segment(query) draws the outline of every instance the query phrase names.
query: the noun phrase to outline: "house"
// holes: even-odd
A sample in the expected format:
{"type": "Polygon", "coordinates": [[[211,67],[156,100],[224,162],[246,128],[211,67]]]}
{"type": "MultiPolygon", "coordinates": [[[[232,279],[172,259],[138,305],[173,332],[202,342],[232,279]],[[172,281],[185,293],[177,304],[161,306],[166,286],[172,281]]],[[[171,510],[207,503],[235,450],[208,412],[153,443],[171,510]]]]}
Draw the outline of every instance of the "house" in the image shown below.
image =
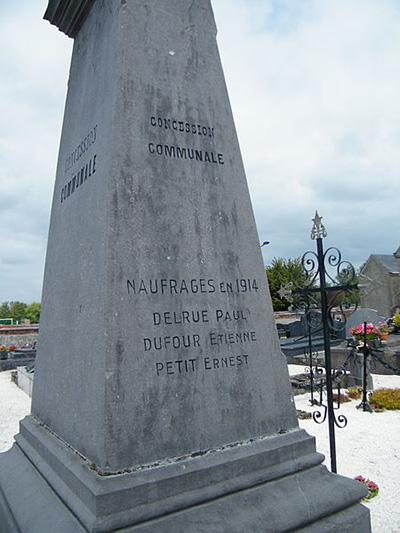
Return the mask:
{"type": "Polygon", "coordinates": [[[362,307],[376,309],[381,316],[390,317],[398,310],[400,310],[400,245],[396,252],[390,255],[371,255],[360,271],[360,303],[362,307]]]}

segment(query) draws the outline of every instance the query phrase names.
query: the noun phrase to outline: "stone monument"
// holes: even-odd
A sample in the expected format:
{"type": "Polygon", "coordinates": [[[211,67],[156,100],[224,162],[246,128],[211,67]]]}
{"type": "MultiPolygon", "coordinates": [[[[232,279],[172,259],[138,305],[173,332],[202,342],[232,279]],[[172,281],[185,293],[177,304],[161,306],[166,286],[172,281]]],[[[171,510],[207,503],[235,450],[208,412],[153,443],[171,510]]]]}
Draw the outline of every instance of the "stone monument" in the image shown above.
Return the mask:
{"type": "Polygon", "coordinates": [[[0,519],[5,531],[105,532],[110,531],[160,532],[164,533],[270,531],[370,531],[369,511],[358,502],[365,493],[361,484],[328,472],[315,448],[314,439],[299,429],[285,359],[281,352],[239,147],[216,43],[216,30],[210,0],[50,0],[44,17],[74,40],[74,44],[51,216],[42,301],[42,310],[31,415],[22,420],[14,447],[0,458],[0,519]]]}

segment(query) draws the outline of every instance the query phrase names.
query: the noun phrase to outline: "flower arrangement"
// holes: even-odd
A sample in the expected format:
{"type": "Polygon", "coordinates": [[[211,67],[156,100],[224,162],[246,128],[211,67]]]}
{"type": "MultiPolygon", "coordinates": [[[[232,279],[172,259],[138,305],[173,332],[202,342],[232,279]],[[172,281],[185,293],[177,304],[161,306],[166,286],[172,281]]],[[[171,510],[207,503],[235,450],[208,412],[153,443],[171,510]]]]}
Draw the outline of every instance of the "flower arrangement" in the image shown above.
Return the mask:
{"type": "MultiPolygon", "coordinates": [[[[378,330],[376,325],[372,323],[366,323],[366,340],[374,340],[378,338],[378,330]]],[[[349,329],[349,333],[358,340],[364,340],[364,323],[360,324],[349,329]]]]}
{"type": "Polygon", "coordinates": [[[378,325],[378,331],[382,333],[389,333],[389,327],[387,323],[383,321],[380,321],[378,325]]]}
{"type": "Polygon", "coordinates": [[[364,484],[368,490],[368,495],[362,500],[369,500],[375,497],[379,494],[379,486],[374,482],[370,480],[366,479],[363,476],[359,475],[354,478],[354,479],[364,484]]]}

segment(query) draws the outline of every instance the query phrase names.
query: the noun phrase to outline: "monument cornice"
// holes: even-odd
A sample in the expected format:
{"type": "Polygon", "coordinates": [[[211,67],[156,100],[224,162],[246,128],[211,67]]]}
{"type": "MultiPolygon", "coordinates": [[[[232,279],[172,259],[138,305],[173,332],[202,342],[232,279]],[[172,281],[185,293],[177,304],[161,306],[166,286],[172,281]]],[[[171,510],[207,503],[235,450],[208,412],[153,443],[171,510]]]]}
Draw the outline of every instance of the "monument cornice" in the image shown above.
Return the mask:
{"type": "Polygon", "coordinates": [[[52,24],[58,27],[60,31],[73,38],[77,35],[95,1],[96,0],[49,0],[47,8],[43,18],[47,20],[52,24]]]}

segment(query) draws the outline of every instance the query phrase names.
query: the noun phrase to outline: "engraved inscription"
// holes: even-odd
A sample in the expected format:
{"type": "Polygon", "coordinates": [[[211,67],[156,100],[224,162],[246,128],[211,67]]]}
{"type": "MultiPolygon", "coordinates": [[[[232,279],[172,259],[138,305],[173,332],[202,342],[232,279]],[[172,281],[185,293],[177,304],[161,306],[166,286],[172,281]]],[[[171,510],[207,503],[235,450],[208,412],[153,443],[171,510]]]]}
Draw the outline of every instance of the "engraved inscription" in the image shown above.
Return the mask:
{"type": "Polygon", "coordinates": [[[156,278],[152,279],[126,279],[127,293],[130,295],[170,295],[193,294],[202,294],[206,293],[211,294],[218,292],[223,293],[236,293],[258,292],[258,284],[256,279],[246,278],[241,278],[230,281],[222,281],[218,282],[211,278],[205,278],[185,280],[185,279],[178,280],[173,278],[167,278],[159,279],[156,278]]]}
{"type": "MultiPolygon", "coordinates": [[[[142,337],[141,351],[159,378],[175,376],[189,376],[198,372],[206,374],[213,372],[240,372],[249,367],[258,353],[257,346],[258,340],[249,309],[242,303],[247,294],[257,294],[259,288],[256,278],[217,279],[206,277],[199,278],[126,278],[126,290],[133,303],[150,299],[160,304],[164,296],[169,305],[162,309],[154,309],[147,315],[148,327],[142,337]],[[195,301],[197,296],[207,295],[207,306],[202,298],[198,298],[201,306],[191,308],[187,302],[183,308],[178,305],[182,297],[188,296],[187,301],[195,301]],[[223,295],[222,300],[232,302],[232,307],[223,308],[219,295],[223,295]],[[230,297],[235,295],[239,298],[230,297]]],[[[205,122],[173,116],[163,116],[156,113],[148,117],[147,128],[150,137],[145,144],[148,156],[155,158],[184,161],[208,165],[221,166],[225,165],[225,157],[218,149],[214,126],[205,122]]]]}
{"type": "Polygon", "coordinates": [[[196,324],[201,322],[205,323],[209,322],[208,315],[208,310],[201,310],[189,311],[185,310],[180,312],[170,311],[166,311],[162,313],[157,312],[153,313],[153,325],[163,325],[186,324],[196,324]]]}
{"type": "Polygon", "coordinates": [[[153,364],[157,376],[174,376],[190,374],[196,372],[223,371],[234,368],[239,369],[248,368],[253,356],[241,353],[237,355],[231,353],[240,345],[250,347],[258,342],[256,331],[252,327],[252,323],[250,309],[239,307],[227,308],[212,306],[212,299],[219,294],[234,293],[238,294],[249,293],[257,293],[259,289],[257,280],[253,278],[239,278],[223,281],[210,278],[199,278],[185,279],[165,278],[137,279],[126,279],[126,288],[128,295],[136,300],[155,296],[172,297],[170,301],[179,302],[181,296],[207,294],[212,308],[190,308],[178,309],[170,308],[151,312],[148,317],[153,331],[142,338],[142,349],[149,361],[157,359],[153,364]],[[175,352],[178,357],[172,357],[175,352]]]}
{"type": "Polygon", "coordinates": [[[182,159],[195,161],[197,162],[212,163],[220,165],[224,165],[223,154],[210,151],[205,151],[198,149],[162,144],[157,144],[150,142],[148,148],[150,154],[172,158],[182,159]]]}
{"type": "Polygon", "coordinates": [[[205,370],[220,369],[232,367],[239,367],[243,365],[248,366],[248,355],[236,355],[238,356],[221,357],[215,358],[207,357],[203,358],[203,361],[205,370]]]}
{"type": "Polygon", "coordinates": [[[143,338],[144,344],[144,350],[147,351],[153,349],[157,351],[158,350],[166,349],[170,347],[177,349],[196,347],[200,347],[200,338],[198,334],[193,334],[195,335],[170,336],[147,338],[143,338]]]}
{"type": "Polygon", "coordinates": [[[157,377],[164,373],[168,375],[179,374],[197,371],[197,359],[189,359],[185,360],[181,360],[161,362],[156,363],[156,369],[157,377]]]}
{"type": "Polygon", "coordinates": [[[212,346],[223,344],[248,343],[246,342],[256,342],[256,335],[255,331],[245,331],[241,332],[230,332],[226,333],[215,332],[211,332],[209,336],[210,344],[212,346]]]}
{"type": "Polygon", "coordinates": [[[168,376],[172,375],[193,373],[202,370],[208,371],[217,370],[223,370],[233,368],[247,367],[249,356],[245,354],[239,354],[241,355],[222,357],[204,357],[199,359],[195,358],[180,360],[171,360],[164,362],[157,362],[155,365],[155,369],[157,376],[167,375],[168,376]]]}
{"type": "Polygon", "coordinates": [[[97,131],[98,125],[95,125],[91,130],[85,137],[78,145],[72,153],[66,160],[64,170],[65,173],[71,169],[79,160],[88,149],[96,142],[97,138],[97,131]]]}
{"type": "Polygon", "coordinates": [[[96,153],[85,165],[81,167],[77,173],[73,175],[66,185],[62,188],[61,193],[60,199],[61,203],[68,199],[76,190],[86,182],[88,178],[92,176],[96,171],[97,157],[96,153]]]}
{"type": "Polygon", "coordinates": [[[80,164],[77,170],[70,174],[70,179],[66,178],[68,181],[62,186],[60,196],[60,203],[64,203],[69,198],[86,182],[88,178],[95,174],[97,170],[97,155],[96,153],[89,155],[89,153],[84,157],[87,152],[94,152],[91,149],[96,142],[98,137],[98,125],[95,125],[85,137],[81,141],[75,149],[65,161],[64,172],[66,175],[79,161],[80,164]]]}
{"type": "Polygon", "coordinates": [[[159,117],[151,116],[150,119],[150,125],[154,128],[159,128],[165,130],[172,130],[176,132],[209,137],[214,137],[214,128],[207,125],[189,123],[189,122],[172,118],[159,117]]]}
{"type": "MultiPolygon", "coordinates": [[[[149,142],[147,146],[149,154],[156,157],[159,156],[166,158],[191,161],[208,164],[225,165],[224,155],[216,150],[184,145],[185,146],[160,142],[149,142]]],[[[211,139],[215,139],[215,131],[212,125],[195,123],[188,120],[184,120],[168,117],[161,117],[152,115],[149,120],[151,130],[157,130],[164,134],[168,132],[211,139]]]]}

